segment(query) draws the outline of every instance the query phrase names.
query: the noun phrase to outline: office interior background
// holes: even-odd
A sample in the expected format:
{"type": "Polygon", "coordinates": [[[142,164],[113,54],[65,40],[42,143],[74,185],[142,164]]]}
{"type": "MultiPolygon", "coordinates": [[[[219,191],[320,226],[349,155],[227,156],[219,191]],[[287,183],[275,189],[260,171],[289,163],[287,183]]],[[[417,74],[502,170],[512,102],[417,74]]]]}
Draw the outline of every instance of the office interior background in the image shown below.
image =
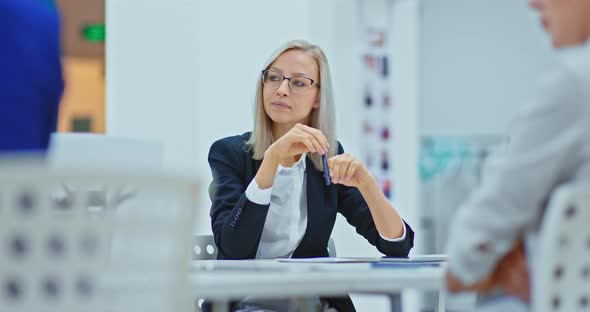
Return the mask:
{"type": "MultiPolygon", "coordinates": [[[[195,174],[205,186],[212,180],[207,160],[208,149],[216,139],[252,130],[254,89],[263,63],[274,49],[288,40],[304,39],[320,45],[326,52],[332,70],[337,113],[337,136],[347,152],[374,163],[372,169],[395,206],[416,232],[416,244],[411,254],[443,253],[448,224],[455,210],[478,182],[482,162],[507,130],[511,118],[531,93],[536,77],[553,66],[554,59],[549,42],[526,1],[502,0],[367,0],[280,1],[112,0],[56,0],[62,16],[63,63],[67,88],[60,109],[59,132],[87,132],[112,140],[101,153],[126,153],[127,157],[149,159],[128,162],[127,166],[155,166],[195,174]],[[373,73],[376,66],[387,71],[382,77],[373,73]]],[[[332,236],[339,256],[380,256],[340,215],[332,236]]],[[[210,234],[209,212],[210,202],[206,191],[203,187],[194,234],[210,234]]],[[[385,299],[354,295],[353,300],[367,311],[375,311],[386,306],[385,299]]],[[[410,294],[404,299],[416,307],[423,302],[410,294]]],[[[78,158],[101,158],[96,154],[80,151],[78,158]]],[[[52,153],[60,154],[59,148],[73,148],[57,141],[52,153]]]]}

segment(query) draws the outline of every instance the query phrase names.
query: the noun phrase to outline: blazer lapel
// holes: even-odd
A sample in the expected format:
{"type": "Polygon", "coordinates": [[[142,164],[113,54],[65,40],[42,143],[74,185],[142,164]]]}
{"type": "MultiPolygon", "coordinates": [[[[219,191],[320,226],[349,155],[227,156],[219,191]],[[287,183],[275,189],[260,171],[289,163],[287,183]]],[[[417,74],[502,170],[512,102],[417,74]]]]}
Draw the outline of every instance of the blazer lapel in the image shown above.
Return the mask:
{"type": "Polygon", "coordinates": [[[255,176],[258,171],[261,165],[262,161],[263,160],[258,160],[251,158],[253,160],[254,164],[254,174],[255,176]]]}

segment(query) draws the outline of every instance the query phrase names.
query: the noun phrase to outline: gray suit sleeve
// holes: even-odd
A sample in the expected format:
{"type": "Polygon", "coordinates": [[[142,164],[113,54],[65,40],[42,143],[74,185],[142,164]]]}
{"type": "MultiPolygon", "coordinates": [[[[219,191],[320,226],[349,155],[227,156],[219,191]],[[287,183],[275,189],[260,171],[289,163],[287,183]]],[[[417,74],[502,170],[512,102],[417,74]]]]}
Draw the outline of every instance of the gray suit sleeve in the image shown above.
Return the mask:
{"type": "Polygon", "coordinates": [[[513,121],[507,143],[489,159],[485,166],[481,185],[459,209],[452,225],[448,244],[449,270],[465,283],[470,284],[490,274],[499,258],[507,253],[520,235],[535,225],[542,213],[545,202],[555,186],[569,179],[574,173],[576,165],[579,161],[580,147],[586,128],[581,117],[584,113],[583,96],[573,76],[564,72],[547,77],[543,82],[537,95],[513,121]]]}

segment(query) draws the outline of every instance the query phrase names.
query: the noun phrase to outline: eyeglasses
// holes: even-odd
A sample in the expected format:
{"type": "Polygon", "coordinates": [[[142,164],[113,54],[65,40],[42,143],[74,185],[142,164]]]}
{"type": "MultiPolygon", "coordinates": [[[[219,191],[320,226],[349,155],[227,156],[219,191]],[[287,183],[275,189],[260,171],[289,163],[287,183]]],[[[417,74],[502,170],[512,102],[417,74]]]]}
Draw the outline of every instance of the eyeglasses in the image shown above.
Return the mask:
{"type": "Polygon", "coordinates": [[[311,89],[311,87],[315,85],[319,88],[319,84],[316,84],[315,81],[309,78],[301,76],[295,76],[288,78],[276,71],[271,69],[267,69],[262,71],[262,80],[264,85],[270,87],[274,89],[278,89],[280,87],[284,80],[288,80],[289,84],[291,90],[296,93],[301,94],[305,93],[311,89]]]}

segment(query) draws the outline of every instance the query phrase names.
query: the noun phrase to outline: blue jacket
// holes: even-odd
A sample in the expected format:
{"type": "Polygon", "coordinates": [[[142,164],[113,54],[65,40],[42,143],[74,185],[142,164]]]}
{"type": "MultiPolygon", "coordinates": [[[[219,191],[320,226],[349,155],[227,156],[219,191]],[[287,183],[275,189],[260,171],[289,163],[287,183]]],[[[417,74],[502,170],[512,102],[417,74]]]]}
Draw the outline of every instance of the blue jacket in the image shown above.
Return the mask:
{"type": "Polygon", "coordinates": [[[47,149],[50,135],[56,128],[59,102],[63,91],[63,81],[61,69],[58,15],[55,8],[38,0],[0,0],[0,32],[2,36],[0,48],[0,152],[29,151],[43,151],[47,149]]]}
{"type": "MultiPolygon", "coordinates": [[[[213,175],[211,194],[212,205],[210,213],[213,231],[219,259],[251,259],[255,258],[269,205],[259,205],[248,200],[245,195],[245,190],[256,174],[261,164],[261,160],[254,160],[245,143],[250,138],[250,132],[242,135],[228,137],[217,141],[211,146],[208,159],[213,175]]],[[[336,219],[337,213],[341,213],[356,230],[381,252],[387,256],[396,257],[406,257],[413,246],[414,233],[407,223],[405,240],[398,242],[390,242],[381,238],[376,228],[368,207],[358,189],[341,185],[325,185],[323,173],[315,168],[311,160],[307,157],[306,162],[308,221],[306,231],[301,242],[293,254],[293,258],[316,257],[328,256],[327,245],[336,219]]],[[[344,153],[339,143],[338,154],[344,153]]]]}

